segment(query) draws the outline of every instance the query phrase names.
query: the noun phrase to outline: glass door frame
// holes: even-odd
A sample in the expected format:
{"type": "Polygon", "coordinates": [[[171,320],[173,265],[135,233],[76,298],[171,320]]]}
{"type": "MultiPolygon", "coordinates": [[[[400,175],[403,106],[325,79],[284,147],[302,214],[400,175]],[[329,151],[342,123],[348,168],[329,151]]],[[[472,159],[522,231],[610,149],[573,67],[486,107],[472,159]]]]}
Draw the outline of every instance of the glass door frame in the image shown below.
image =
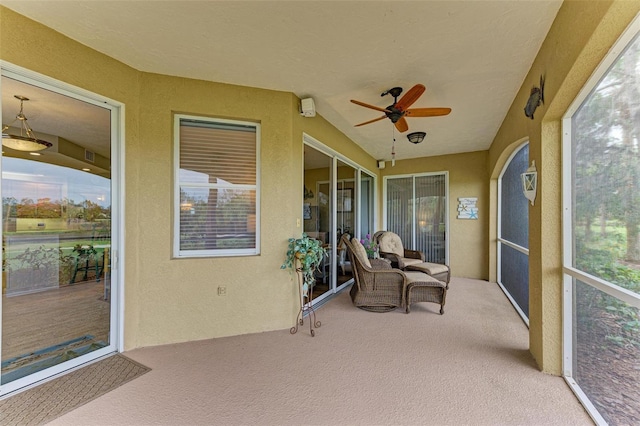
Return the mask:
{"type": "Polygon", "coordinates": [[[409,248],[414,249],[413,245],[416,240],[417,234],[417,230],[415,214],[416,211],[415,206],[415,182],[417,178],[428,176],[444,176],[445,180],[445,211],[444,215],[446,220],[445,227],[445,264],[450,265],[450,252],[449,248],[450,242],[450,225],[449,206],[450,202],[449,183],[449,171],[441,171],[439,172],[432,172],[412,174],[404,174],[384,176],[383,179],[383,196],[382,194],[383,204],[382,208],[383,216],[383,223],[384,229],[387,229],[387,194],[388,180],[392,179],[411,178],[412,180],[412,197],[414,205],[413,210],[414,217],[412,218],[411,237],[411,248],[407,242],[404,248],[409,248]]]}
{"type": "MultiPolygon", "coordinates": [[[[4,61],[0,61],[0,74],[4,76],[91,104],[110,110],[111,114],[111,253],[110,261],[111,285],[110,289],[111,295],[109,344],[102,348],[5,384],[0,383],[0,397],[49,379],[85,364],[116,352],[121,352],[124,347],[124,323],[123,319],[124,307],[124,265],[118,260],[123,257],[124,225],[124,202],[122,198],[124,177],[124,151],[121,147],[124,140],[124,123],[125,105],[114,100],[4,61]]],[[[0,349],[2,341],[2,303],[0,303],[0,349]]],[[[3,110],[0,102],[0,116],[3,110]]],[[[0,175],[2,171],[0,162],[0,175]]]]}
{"type": "MultiPolygon", "coordinates": [[[[331,160],[330,182],[331,190],[331,228],[329,232],[330,236],[330,245],[336,248],[338,241],[336,241],[337,227],[337,182],[338,164],[339,162],[354,169],[355,191],[353,195],[353,199],[355,203],[354,216],[356,225],[352,231],[357,238],[361,233],[361,222],[360,218],[362,206],[360,202],[361,186],[361,179],[362,173],[369,175],[372,179],[373,191],[373,200],[371,201],[373,208],[373,224],[377,223],[377,175],[363,167],[336,151],[330,148],[308,134],[303,133],[303,149],[305,144],[306,145],[328,156],[331,160]]],[[[337,250],[333,250],[330,277],[331,277],[330,288],[325,294],[313,300],[314,304],[327,299],[353,283],[353,278],[347,281],[340,286],[336,286],[337,282],[337,250]]],[[[304,183],[304,158],[302,160],[302,180],[304,183]]],[[[301,153],[304,156],[304,148],[301,153]]],[[[301,205],[301,216],[303,213],[301,205]]]]}

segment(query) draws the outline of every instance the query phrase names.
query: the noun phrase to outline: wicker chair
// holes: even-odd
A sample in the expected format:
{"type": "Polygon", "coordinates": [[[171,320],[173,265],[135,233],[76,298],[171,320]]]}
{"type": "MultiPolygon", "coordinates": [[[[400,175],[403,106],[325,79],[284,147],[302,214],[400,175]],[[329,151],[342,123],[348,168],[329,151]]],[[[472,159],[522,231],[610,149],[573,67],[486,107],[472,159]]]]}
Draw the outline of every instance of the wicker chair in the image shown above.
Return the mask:
{"type": "Polygon", "coordinates": [[[424,254],[420,251],[404,249],[401,238],[395,233],[388,231],[379,231],[374,235],[379,246],[380,256],[390,260],[393,266],[406,271],[418,271],[423,272],[440,281],[444,281],[448,290],[451,275],[449,266],[444,264],[426,262],[424,254]]]}
{"type": "Polygon", "coordinates": [[[405,305],[406,276],[400,269],[393,269],[385,259],[368,259],[364,247],[357,239],[349,240],[348,235],[344,235],[340,242],[347,247],[356,282],[352,286],[350,293],[352,301],[356,307],[364,310],[376,312],[388,312],[405,305]]]}
{"type": "Polygon", "coordinates": [[[350,294],[354,305],[362,309],[375,312],[389,312],[400,306],[407,308],[405,313],[410,313],[410,305],[419,302],[430,302],[440,304],[440,314],[444,314],[444,306],[446,295],[446,284],[421,271],[402,271],[391,267],[389,261],[382,259],[368,259],[364,247],[357,239],[349,240],[348,236],[343,236],[341,243],[347,247],[355,273],[355,283],[352,287],[350,294]]]}
{"type": "Polygon", "coordinates": [[[380,256],[390,260],[393,267],[403,269],[412,264],[417,264],[425,262],[425,256],[421,251],[405,249],[404,247],[401,238],[396,234],[390,231],[386,231],[381,233],[375,233],[379,236],[377,240],[379,247],[380,256]]]}

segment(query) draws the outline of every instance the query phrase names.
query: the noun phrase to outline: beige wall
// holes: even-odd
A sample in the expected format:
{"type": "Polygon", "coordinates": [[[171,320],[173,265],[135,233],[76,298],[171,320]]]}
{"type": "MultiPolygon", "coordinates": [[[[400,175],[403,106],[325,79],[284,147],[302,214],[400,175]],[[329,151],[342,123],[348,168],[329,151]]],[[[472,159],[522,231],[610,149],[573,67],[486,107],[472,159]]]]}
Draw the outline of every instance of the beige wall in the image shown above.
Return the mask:
{"type": "MultiPolygon", "coordinates": [[[[535,206],[530,209],[530,347],[542,370],[555,374],[561,372],[560,117],[614,41],[640,9],[640,1],[567,1],[563,5],[489,151],[396,162],[396,167],[377,171],[376,161],[320,116],[305,119],[298,114],[299,100],[293,94],[142,73],[0,6],[0,59],[121,102],[125,105],[125,262],[125,344],[128,348],[291,327],[296,313],[297,292],[287,272],[279,270],[288,237],[300,235],[302,228],[297,226],[303,200],[302,139],[304,132],[380,176],[445,170],[449,172],[450,200],[451,267],[454,275],[495,280],[495,180],[511,150],[523,140],[530,139],[530,156],[538,166],[540,186],[535,206]],[[258,121],[262,124],[261,219],[262,254],[255,257],[171,260],[172,112],[181,112],[258,121]],[[532,85],[537,84],[540,74],[546,74],[545,105],[537,110],[535,120],[528,120],[522,112],[532,85]],[[457,197],[479,196],[479,221],[455,220],[457,197]],[[218,285],[227,286],[227,297],[216,296],[218,285]]],[[[379,178],[378,189],[380,195],[383,181],[379,178]]]]}
{"type": "MultiPolygon", "coordinates": [[[[491,218],[496,216],[496,179],[509,155],[522,140],[530,140],[530,159],[536,162],[539,178],[539,185],[535,206],[530,208],[529,242],[530,326],[530,349],[542,370],[554,374],[562,374],[562,319],[561,174],[561,117],[609,49],[640,9],[640,1],[566,1],[562,6],[550,30],[489,151],[491,218]],[[525,117],[523,110],[533,85],[537,85],[541,74],[545,75],[545,105],[537,109],[534,120],[525,117]]],[[[492,222],[489,248],[491,279],[495,281],[495,223],[492,222]]]]}
{"type": "Polygon", "coordinates": [[[374,160],[320,116],[302,119],[298,113],[299,100],[292,94],[139,72],[0,6],[1,31],[0,59],[121,102],[125,105],[125,234],[124,279],[125,297],[124,324],[126,349],[145,346],[278,329],[288,329],[294,322],[298,307],[297,289],[288,272],[281,269],[288,237],[299,235],[303,229],[296,226],[296,219],[301,219],[302,201],[302,132],[306,132],[358,163],[373,168],[374,160]],[[260,256],[172,260],[173,113],[180,113],[254,121],[261,123],[261,252],[260,256]],[[217,296],[217,286],[227,286],[227,296],[217,296]]]}
{"type": "Polygon", "coordinates": [[[489,213],[488,204],[488,188],[486,184],[488,178],[487,165],[488,151],[482,151],[469,153],[431,157],[397,161],[393,168],[388,161],[385,168],[381,170],[381,186],[384,185],[383,180],[386,176],[448,171],[449,184],[449,251],[451,272],[453,276],[473,278],[486,280],[488,276],[488,261],[487,254],[489,213]],[[474,220],[457,219],[458,197],[478,197],[479,219],[474,220]]]}

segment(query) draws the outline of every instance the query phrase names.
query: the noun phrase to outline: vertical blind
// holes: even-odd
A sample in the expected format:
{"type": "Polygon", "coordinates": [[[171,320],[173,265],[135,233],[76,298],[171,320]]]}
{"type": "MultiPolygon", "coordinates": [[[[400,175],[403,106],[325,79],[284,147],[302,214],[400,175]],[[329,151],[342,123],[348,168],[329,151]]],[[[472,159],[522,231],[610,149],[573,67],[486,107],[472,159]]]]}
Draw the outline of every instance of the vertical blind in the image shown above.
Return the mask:
{"type": "Polygon", "coordinates": [[[446,257],[446,183],[445,175],[427,175],[387,179],[386,198],[387,230],[394,232],[400,236],[406,248],[422,251],[425,255],[427,261],[439,263],[445,263],[446,257]]]}
{"type": "Polygon", "coordinates": [[[180,192],[179,246],[181,253],[197,251],[205,251],[199,254],[234,253],[257,253],[256,223],[258,223],[256,198],[257,190],[257,126],[184,119],[180,119],[180,137],[178,185],[180,192]]]}

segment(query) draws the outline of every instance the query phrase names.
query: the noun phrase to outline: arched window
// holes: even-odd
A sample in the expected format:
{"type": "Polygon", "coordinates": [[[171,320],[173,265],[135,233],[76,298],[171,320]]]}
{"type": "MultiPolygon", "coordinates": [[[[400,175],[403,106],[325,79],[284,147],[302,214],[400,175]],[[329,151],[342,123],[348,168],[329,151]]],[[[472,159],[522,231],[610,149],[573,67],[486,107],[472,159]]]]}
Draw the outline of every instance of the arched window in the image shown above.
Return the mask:
{"type": "Polygon", "coordinates": [[[527,142],[517,150],[505,166],[498,181],[499,193],[498,246],[498,282],[501,287],[523,319],[528,325],[529,307],[529,280],[528,235],[529,213],[528,202],[522,191],[521,174],[528,169],[529,146],[527,142]]]}

